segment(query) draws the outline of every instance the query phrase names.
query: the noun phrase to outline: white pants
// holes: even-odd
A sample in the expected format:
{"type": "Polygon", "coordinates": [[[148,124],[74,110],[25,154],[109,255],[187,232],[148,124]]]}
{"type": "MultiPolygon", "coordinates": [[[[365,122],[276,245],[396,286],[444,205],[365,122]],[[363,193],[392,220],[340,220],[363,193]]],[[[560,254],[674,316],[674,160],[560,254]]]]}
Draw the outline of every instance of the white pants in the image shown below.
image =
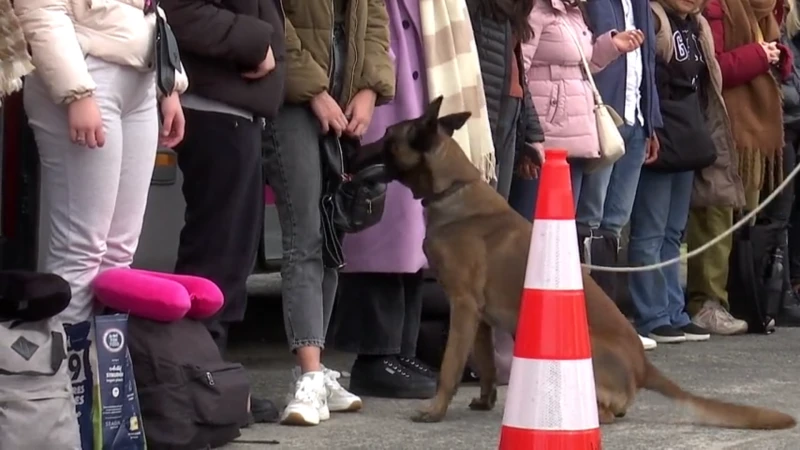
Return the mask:
{"type": "Polygon", "coordinates": [[[39,270],[58,274],[68,281],[72,290],[72,301],[60,317],[66,325],[90,319],[92,312],[91,282],[98,273],[108,268],[127,267],[132,263],[141,231],[158,143],[159,130],[154,75],[87,56],[86,62],[97,87],[94,96],[102,116],[106,138],[105,145],[94,149],[74,144],[70,141],[66,107],[52,102],[42,81],[36,74],[27,77],[24,92],[24,106],[37,143],[41,164],[42,204],[45,221],[39,225],[47,228],[47,239],[39,244],[47,249],[40,253],[39,270]]]}

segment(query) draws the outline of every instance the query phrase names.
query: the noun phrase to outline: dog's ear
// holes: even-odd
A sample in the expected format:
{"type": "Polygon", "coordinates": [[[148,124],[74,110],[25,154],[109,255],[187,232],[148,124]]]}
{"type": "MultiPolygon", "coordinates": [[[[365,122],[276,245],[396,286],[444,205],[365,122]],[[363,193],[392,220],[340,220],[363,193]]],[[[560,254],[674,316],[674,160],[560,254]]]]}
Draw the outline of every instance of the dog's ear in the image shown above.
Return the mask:
{"type": "Polygon", "coordinates": [[[460,129],[466,122],[471,116],[471,112],[466,112],[456,113],[445,116],[438,119],[438,124],[448,135],[452,137],[454,131],[460,129]]]}
{"type": "Polygon", "coordinates": [[[443,100],[443,96],[439,96],[430,103],[421,117],[414,122],[412,134],[409,138],[409,143],[412,148],[420,152],[427,152],[434,146],[439,129],[439,120],[438,116],[441,106],[443,100]]]}

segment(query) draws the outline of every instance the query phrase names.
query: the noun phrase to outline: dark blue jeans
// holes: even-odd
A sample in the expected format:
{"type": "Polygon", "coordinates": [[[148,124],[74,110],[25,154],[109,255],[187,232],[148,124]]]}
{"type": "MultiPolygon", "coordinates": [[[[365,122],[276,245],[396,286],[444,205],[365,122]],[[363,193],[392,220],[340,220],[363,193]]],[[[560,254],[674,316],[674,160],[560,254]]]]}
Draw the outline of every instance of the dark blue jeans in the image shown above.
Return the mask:
{"type": "MultiPolygon", "coordinates": [[[[631,266],[650,265],[675,258],[680,255],[681,238],[687,224],[694,172],[658,173],[644,169],[641,174],[631,214],[630,240],[628,248],[628,259],[631,266]]],[[[646,336],[655,328],[666,325],[680,328],[689,324],[691,320],[685,310],[685,299],[680,280],[680,264],[673,264],[657,270],[630,273],[629,278],[629,287],[633,303],[636,309],[635,325],[640,334],[646,336]]]]}
{"type": "Polygon", "coordinates": [[[524,179],[514,175],[512,179],[508,201],[511,207],[529,221],[533,220],[535,205],[538,192],[539,182],[539,178],[535,178],[530,180],[524,179]]]}

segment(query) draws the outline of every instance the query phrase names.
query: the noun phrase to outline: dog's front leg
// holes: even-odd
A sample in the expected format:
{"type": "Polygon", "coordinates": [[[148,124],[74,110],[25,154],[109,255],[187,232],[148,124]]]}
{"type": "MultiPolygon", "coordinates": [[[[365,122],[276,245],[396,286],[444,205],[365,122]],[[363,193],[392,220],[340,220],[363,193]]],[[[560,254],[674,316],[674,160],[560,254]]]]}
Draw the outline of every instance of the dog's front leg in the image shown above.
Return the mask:
{"type": "Polygon", "coordinates": [[[494,349],[493,335],[491,326],[485,322],[481,322],[478,326],[474,344],[473,355],[480,379],[480,397],[473,399],[469,406],[472,410],[483,410],[487,411],[493,409],[497,400],[497,395],[496,380],[497,376],[494,349]]]}
{"type": "Polygon", "coordinates": [[[451,297],[451,312],[449,334],[439,377],[439,383],[436,395],[429,405],[412,416],[412,420],[416,422],[439,422],[444,416],[461,380],[468,356],[474,342],[479,320],[474,298],[468,295],[451,297]]]}

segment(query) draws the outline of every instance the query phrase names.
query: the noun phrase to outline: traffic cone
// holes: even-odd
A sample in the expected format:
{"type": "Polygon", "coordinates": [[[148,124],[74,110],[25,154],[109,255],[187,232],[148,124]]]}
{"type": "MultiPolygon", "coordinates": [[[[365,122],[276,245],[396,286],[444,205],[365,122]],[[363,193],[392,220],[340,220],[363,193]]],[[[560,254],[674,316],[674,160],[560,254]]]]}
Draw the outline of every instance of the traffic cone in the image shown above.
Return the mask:
{"type": "Polygon", "coordinates": [[[499,450],[595,450],[601,448],[601,444],[590,342],[581,271],[569,168],[566,150],[547,150],[541,174],[515,344],[499,446],[499,450]]]}

